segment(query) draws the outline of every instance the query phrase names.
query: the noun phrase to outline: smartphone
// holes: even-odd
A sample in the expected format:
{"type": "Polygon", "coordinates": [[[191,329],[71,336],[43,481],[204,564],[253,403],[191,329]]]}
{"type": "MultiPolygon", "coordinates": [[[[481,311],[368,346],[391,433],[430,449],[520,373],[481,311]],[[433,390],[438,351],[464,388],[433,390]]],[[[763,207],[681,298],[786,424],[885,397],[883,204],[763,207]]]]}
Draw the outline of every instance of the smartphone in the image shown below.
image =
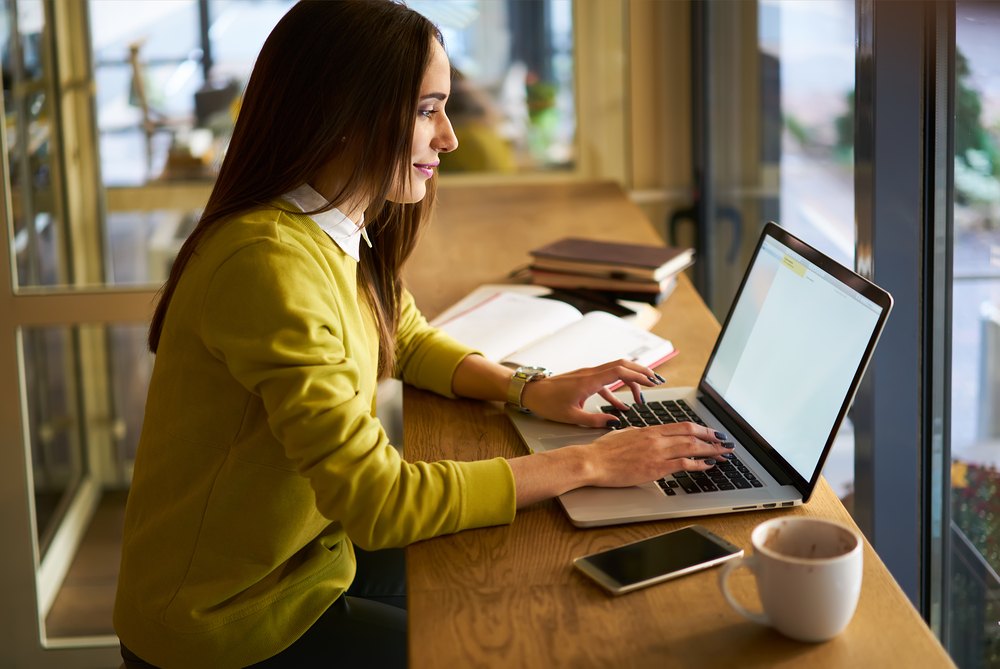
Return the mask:
{"type": "Polygon", "coordinates": [[[611,549],[574,559],[573,565],[610,592],[617,595],[714,566],[743,555],[743,550],[699,525],[692,525],[687,527],[630,543],[611,549]]]}

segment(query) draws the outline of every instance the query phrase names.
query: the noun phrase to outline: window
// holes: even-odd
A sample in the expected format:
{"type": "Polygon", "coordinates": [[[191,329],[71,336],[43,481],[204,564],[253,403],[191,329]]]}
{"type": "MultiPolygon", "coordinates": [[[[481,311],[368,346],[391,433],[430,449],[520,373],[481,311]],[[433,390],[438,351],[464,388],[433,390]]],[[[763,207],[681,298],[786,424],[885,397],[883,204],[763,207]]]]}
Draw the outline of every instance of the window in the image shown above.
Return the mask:
{"type": "Polygon", "coordinates": [[[953,247],[951,410],[951,516],[946,525],[951,540],[949,622],[946,642],[959,667],[996,666],[1000,661],[1000,477],[1000,265],[1000,71],[996,39],[1000,26],[1000,6],[987,2],[958,2],[956,8],[954,175],[955,186],[953,247]]]}
{"type": "MultiPolygon", "coordinates": [[[[698,252],[699,289],[719,319],[724,318],[764,223],[771,219],[849,268],[854,266],[854,218],[853,119],[855,75],[855,3],[851,0],[761,0],[755,3],[695,3],[692,11],[704,13],[705,71],[692,73],[703,88],[699,93],[706,130],[701,145],[702,183],[695,184],[703,201],[698,252]]],[[[844,421],[824,469],[825,477],[850,510],[854,480],[854,437],[851,419],[844,421]]],[[[674,214],[671,233],[682,227],[691,213],[683,211],[674,214]]]]}
{"type": "MultiPolygon", "coordinates": [[[[126,0],[89,0],[103,178],[108,186],[135,186],[158,180],[210,179],[232,126],[236,103],[259,49],[273,26],[292,4],[292,0],[165,0],[137,3],[126,0]]],[[[518,173],[572,169],[575,161],[575,109],[572,0],[415,0],[408,4],[440,26],[457,75],[449,111],[463,149],[443,159],[443,172],[518,173]]]]}
{"type": "MultiPolygon", "coordinates": [[[[854,216],[853,125],[855,62],[855,20],[854,1],[832,0],[801,2],[782,0],[764,0],[759,9],[762,76],[762,106],[765,111],[763,127],[765,154],[778,149],[774,159],[778,171],[779,223],[843,265],[854,267],[854,216]]],[[[824,469],[824,476],[851,512],[854,478],[854,448],[853,425],[849,417],[844,421],[824,469]]]]}
{"type": "MultiPolygon", "coordinates": [[[[96,527],[117,536],[152,361],[144,345],[149,308],[174,256],[208,196],[215,166],[233,122],[234,105],[264,38],[294,0],[91,0],[81,3],[58,0],[4,0],[0,14],[0,51],[3,67],[7,163],[0,163],[9,197],[0,201],[9,250],[0,299],[1,395],[4,401],[0,478],[13,503],[2,528],[7,544],[0,557],[3,589],[9,608],[20,612],[3,637],[15,664],[36,667],[99,666],[119,664],[110,618],[117,564],[98,555],[101,573],[78,576],[76,556],[92,552],[96,527]]],[[[488,129],[509,153],[515,175],[572,171],[577,164],[573,5],[571,0],[437,1],[411,3],[441,25],[455,62],[491,113],[488,129]]],[[[467,170],[506,171],[479,164],[467,170]]]]}

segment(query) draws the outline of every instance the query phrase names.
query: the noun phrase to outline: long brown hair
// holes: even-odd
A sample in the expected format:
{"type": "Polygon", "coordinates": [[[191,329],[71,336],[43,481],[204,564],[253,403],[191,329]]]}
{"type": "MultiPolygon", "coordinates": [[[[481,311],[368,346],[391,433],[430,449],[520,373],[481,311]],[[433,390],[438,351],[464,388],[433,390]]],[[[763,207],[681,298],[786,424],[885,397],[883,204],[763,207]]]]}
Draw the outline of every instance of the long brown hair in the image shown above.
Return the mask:
{"type": "Polygon", "coordinates": [[[390,374],[395,360],[395,337],[399,316],[402,266],[413,250],[421,224],[427,218],[435,196],[435,179],[429,180],[426,197],[417,204],[398,204],[387,201],[397,174],[407,175],[420,86],[431,55],[431,39],[443,42],[439,30],[427,19],[394,0],[300,0],[276,25],[262,47],[245,90],[238,118],[214,187],[197,226],[182,245],[163,288],[149,329],[148,346],[156,353],[171,299],[184,269],[204,237],[235,214],[268,203],[304,183],[333,160],[349,169],[341,189],[320,212],[359,197],[371,204],[365,213],[365,226],[374,248],[362,244],[359,283],[374,313],[379,333],[379,377],[390,374]]]}

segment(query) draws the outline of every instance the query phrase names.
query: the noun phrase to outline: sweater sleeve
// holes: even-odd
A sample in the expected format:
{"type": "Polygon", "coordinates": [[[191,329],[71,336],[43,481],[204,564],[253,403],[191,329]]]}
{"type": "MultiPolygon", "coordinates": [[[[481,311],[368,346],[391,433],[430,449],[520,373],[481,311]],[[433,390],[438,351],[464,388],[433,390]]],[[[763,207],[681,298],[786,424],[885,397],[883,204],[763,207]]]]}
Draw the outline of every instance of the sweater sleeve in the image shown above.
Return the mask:
{"type": "Polygon", "coordinates": [[[407,383],[449,397],[455,397],[452,388],[452,378],[459,363],[467,356],[478,352],[458,342],[446,333],[429,325],[416,306],[411,294],[404,290],[402,297],[400,321],[397,331],[397,358],[395,376],[407,383]]]}
{"type": "MultiPolygon", "coordinates": [[[[202,338],[211,353],[224,362],[238,383],[262,400],[272,432],[298,471],[312,483],[318,509],[333,521],[341,523],[351,540],[364,549],[400,546],[426,538],[470,528],[511,522],[515,507],[513,476],[504,458],[475,462],[406,463],[388,442],[379,422],[371,415],[370,402],[361,396],[359,365],[348,355],[338,305],[352,299],[310,254],[298,246],[267,239],[238,250],[218,266],[206,290],[201,317],[202,338]]],[[[417,368],[438,363],[433,356],[424,355],[417,368]]],[[[441,359],[457,357],[457,350],[441,359]]]]}

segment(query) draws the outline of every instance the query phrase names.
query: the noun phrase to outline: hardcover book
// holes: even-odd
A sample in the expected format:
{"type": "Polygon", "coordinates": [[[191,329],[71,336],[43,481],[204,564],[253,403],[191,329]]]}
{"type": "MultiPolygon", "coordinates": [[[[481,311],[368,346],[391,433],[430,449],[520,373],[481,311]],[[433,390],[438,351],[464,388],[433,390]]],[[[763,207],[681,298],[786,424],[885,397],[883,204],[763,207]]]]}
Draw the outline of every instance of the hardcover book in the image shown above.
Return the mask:
{"type": "Polygon", "coordinates": [[[652,296],[667,292],[676,281],[676,275],[670,275],[660,281],[654,280],[615,278],[565,272],[558,272],[541,269],[531,266],[530,271],[532,283],[552,288],[575,289],[584,289],[614,292],[645,294],[652,296]]]}
{"type": "Polygon", "coordinates": [[[690,248],[685,248],[615,242],[588,238],[567,237],[530,251],[532,258],[532,267],[539,270],[570,272],[599,275],[609,278],[660,281],[683,270],[694,261],[694,251],[690,248]]]}

